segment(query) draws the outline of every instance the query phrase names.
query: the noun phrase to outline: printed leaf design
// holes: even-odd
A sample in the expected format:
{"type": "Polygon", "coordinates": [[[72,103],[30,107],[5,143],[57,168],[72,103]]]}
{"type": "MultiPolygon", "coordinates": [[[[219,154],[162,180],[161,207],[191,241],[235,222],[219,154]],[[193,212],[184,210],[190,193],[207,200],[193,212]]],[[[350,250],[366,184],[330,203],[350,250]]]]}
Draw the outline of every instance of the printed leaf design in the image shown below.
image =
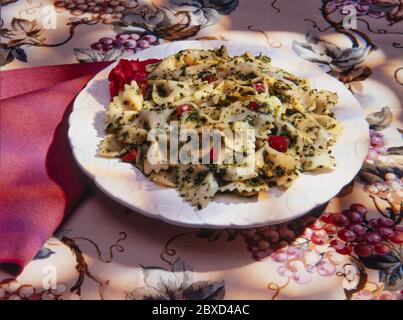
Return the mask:
{"type": "Polygon", "coordinates": [[[377,255],[373,255],[369,257],[360,257],[360,259],[366,268],[380,271],[379,276],[380,281],[384,282],[388,287],[393,288],[397,286],[402,284],[401,282],[403,275],[403,264],[400,257],[393,252],[392,252],[383,256],[377,255]]]}
{"type": "Polygon", "coordinates": [[[371,69],[369,67],[365,66],[361,66],[354,69],[349,72],[345,75],[340,75],[339,80],[345,83],[349,83],[355,81],[362,81],[368,78],[372,73],[371,69]]]}
{"type": "Polygon", "coordinates": [[[175,23],[169,25],[165,19],[161,22],[156,25],[154,31],[158,36],[164,39],[172,41],[186,39],[190,37],[195,36],[201,29],[201,25],[190,25],[191,21],[191,17],[189,12],[185,11],[180,11],[172,15],[175,17],[172,19],[175,23]]]}
{"type": "Polygon", "coordinates": [[[49,258],[52,255],[56,253],[49,248],[43,247],[37,253],[33,259],[34,260],[41,260],[49,258]]]}
{"type": "Polygon", "coordinates": [[[399,22],[403,20],[403,4],[398,0],[372,0],[370,5],[370,9],[371,11],[380,12],[385,12],[386,14],[387,19],[392,22],[390,24],[392,25],[399,22]]]}
{"type": "Polygon", "coordinates": [[[10,47],[7,45],[2,43],[1,45],[0,43],[0,66],[4,66],[12,62],[15,58],[23,62],[27,62],[27,56],[25,52],[22,48],[17,46],[15,47],[10,47]]]}
{"type": "MultiPolygon", "coordinates": [[[[223,15],[227,15],[234,11],[237,7],[239,4],[239,0],[212,0],[208,1],[199,1],[202,2],[204,7],[214,9],[223,15]]],[[[174,2],[179,2],[186,3],[186,1],[181,0],[183,1],[174,0],[174,2]]]]}
{"type": "Polygon", "coordinates": [[[402,175],[403,171],[401,167],[392,167],[384,164],[380,161],[377,160],[372,164],[366,161],[363,165],[359,173],[359,178],[365,182],[365,183],[370,184],[377,182],[384,183],[384,176],[388,173],[393,173],[400,178],[402,175]]]}
{"type": "Polygon", "coordinates": [[[81,63],[91,62],[106,61],[112,61],[116,60],[123,55],[123,49],[121,48],[115,48],[106,52],[107,53],[103,53],[97,50],[80,48],[75,48],[74,51],[77,60],[81,63]]]}
{"type": "Polygon", "coordinates": [[[22,61],[23,62],[27,62],[27,56],[24,50],[20,47],[15,47],[12,49],[12,53],[14,57],[18,60],[22,61]]]}
{"type": "Polygon", "coordinates": [[[37,24],[36,20],[31,21],[24,19],[16,18],[14,17],[11,22],[11,29],[4,28],[0,29],[0,35],[5,38],[9,39],[11,40],[7,43],[8,47],[13,47],[23,43],[26,44],[40,44],[42,40],[38,38],[43,31],[39,25],[37,24]]]}
{"type": "Polygon", "coordinates": [[[144,286],[145,287],[140,287],[135,289],[131,292],[126,294],[126,300],[169,300],[169,297],[168,297],[161,292],[152,287],[144,286]]]}
{"type": "Polygon", "coordinates": [[[3,44],[1,44],[0,47],[0,66],[4,66],[10,63],[14,60],[14,56],[12,52],[12,48],[8,48],[7,45],[3,44]]]}
{"type": "Polygon", "coordinates": [[[372,72],[369,67],[361,65],[365,60],[371,51],[372,47],[367,45],[365,46],[360,46],[343,49],[331,42],[320,39],[317,35],[312,32],[308,32],[306,35],[306,42],[301,42],[294,40],[292,44],[292,48],[298,56],[317,65],[324,71],[337,78],[344,83],[362,81],[369,77],[372,72]]]}
{"type": "Polygon", "coordinates": [[[183,298],[187,300],[222,300],[225,295],[225,286],[224,281],[214,282],[202,281],[195,282],[189,287],[183,291],[183,298]]]}
{"type": "Polygon", "coordinates": [[[376,130],[381,130],[386,128],[392,123],[393,119],[393,115],[389,107],[384,107],[380,110],[382,111],[372,113],[368,115],[366,119],[369,124],[370,124],[370,128],[376,130]]]}
{"type": "Polygon", "coordinates": [[[185,288],[189,286],[193,280],[193,268],[188,264],[180,257],[178,257],[174,262],[172,265],[172,272],[174,272],[176,277],[180,283],[181,283],[180,288],[185,288]]]}
{"type": "Polygon", "coordinates": [[[65,237],[69,235],[73,229],[69,228],[63,228],[61,229],[60,229],[56,232],[55,232],[53,236],[58,239],[60,240],[65,237]]]}
{"type": "Polygon", "coordinates": [[[391,147],[386,150],[388,154],[395,155],[403,155],[403,146],[399,146],[401,147],[391,147]]]}
{"type": "Polygon", "coordinates": [[[212,300],[223,299],[225,292],[225,286],[223,281],[219,282],[201,281],[193,282],[194,277],[193,268],[180,257],[179,257],[171,264],[171,270],[167,270],[159,267],[143,267],[142,270],[143,273],[145,286],[134,289],[134,290],[126,295],[126,299],[160,300],[199,299],[208,299],[212,300]]]}
{"type": "Polygon", "coordinates": [[[176,292],[180,291],[181,284],[176,276],[173,272],[161,268],[151,267],[146,267],[142,269],[145,284],[149,287],[154,289],[158,291],[162,294],[168,297],[174,298],[176,292]]]}

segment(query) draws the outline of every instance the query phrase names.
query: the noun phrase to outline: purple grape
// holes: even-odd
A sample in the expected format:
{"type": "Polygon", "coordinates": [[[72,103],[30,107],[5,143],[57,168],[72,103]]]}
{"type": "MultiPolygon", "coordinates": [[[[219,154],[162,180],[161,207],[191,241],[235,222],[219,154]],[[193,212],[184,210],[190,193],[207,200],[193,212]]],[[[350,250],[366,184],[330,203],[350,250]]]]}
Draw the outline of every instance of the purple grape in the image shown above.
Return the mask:
{"type": "Polygon", "coordinates": [[[385,227],[381,227],[377,229],[378,233],[380,234],[383,239],[388,239],[394,234],[394,230],[391,228],[385,227]]]}
{"type": "Polygon", "coordinates": [[[111,45],[115,43],[114,39],[113,39],[109,37],[104,37],[100,39],[99,38],[99,43],[100,43],[105,46],[107,46],[111,45]]]}
{"type": "Polygon", "coordinates": [[[96,42],[92,44],[91,43],[91,48],[95,50],[101,50],[103,49],[103,45],[101,43],[97,42],[96,42]]]}
{"type": "Polygon", "coordinates": [[[358,224],[363,222],[363,217],[359,212],[351,210],[343,210],[342,213],[346,215],[349,219],[352,224],[358,224]]]}
{"type": "Polygon", "coordinates": [[[371,246],[364,244],[359,244],[354,247],[354,252],[359,256],[367,257],[372,255],[373,251],[373,249],[371,246]]]}
{"type": "Polygon", "coordinates": [[[350,205],[350,209],[354,211],[356,211],[363,215],[365,215],[367,212],[367,208],[361,204],[357,203],[354,203],[350,205]]]}
{"type": "Polygon", "coordinates": [[[348,228],[355,233],[357,237],[362,237],[366,234],[367,230],[367,228],[363,226],[359,225],[353,225],[348,228]]]}
{"type": "Polygon", "coordinates": [[[144,39],[140,40],[137,43],[138,47],[142,48],[145,49],[143,48],[147,48],[151,45],[150,44],[147,40],[142,40],[144,39]]]}
{"type": "Polygon", "coordinates": [[[126,41],[122,41],[122,45],[126,48],[131,49],[135,49],[137,45],[137,42],[134,40],[124,40],[126,41]]]}
{"type": "Polygon", "coordinates": [[[369,232],[365,235],[365,239],[369,242],[368,243],[372,244],[376,244],[382,241],[382,237],[376,232],[369,232]]]}
{"type": "Polygon", "coordinates": [[[345,215],[341,213],[337,213],[331,216],[331,222],[335,225],[341,227],[347,227],[350,223],[349,218],[345,215]]]}
{"type": "Polygon", "coordinates": [[[140,38],[140,36],[138,34],[134,33],[130,34],[129,33],[130,39],[135,40],[141,39],[140,38]]]}
{"type": "Polygon", "coordinates": [[[153,35],[146,35],[144,36],[140,39],[148,41],[151,44],[156,42],[157,41],[157,37],[153,35]]]}
{"type": "Polygon", "coordinates": [[[388,244],[384,243],[380,243],[374,246],[374,247],[376,254],[380,255],[384,255],[390,252],[391,250],[390,246],[388,244]]]}
{"type": "Polygon", "coordinates": [[[378,218],[377,223],[378,221],[377,226],[382,227],[391,227],[395,226],[395,224],[393,220],[388,218],[383,217],[379,217],[381,218],[378,218]]]}
{"type": "Polygon", "coordinates": [[[337,234],[339,237],[341,239],[345,241],[350,241],[350,242],[355,240],[356,239],[356,235],[352,230],[346,229],[340,229],[337,234]]]}
{"type": "Polygon", "coordinates": [[[130,35],[128,34],[122,33],[120,33],[116,35],[115,39],[118,41],[123,41],[131,39],[130,35]]]}

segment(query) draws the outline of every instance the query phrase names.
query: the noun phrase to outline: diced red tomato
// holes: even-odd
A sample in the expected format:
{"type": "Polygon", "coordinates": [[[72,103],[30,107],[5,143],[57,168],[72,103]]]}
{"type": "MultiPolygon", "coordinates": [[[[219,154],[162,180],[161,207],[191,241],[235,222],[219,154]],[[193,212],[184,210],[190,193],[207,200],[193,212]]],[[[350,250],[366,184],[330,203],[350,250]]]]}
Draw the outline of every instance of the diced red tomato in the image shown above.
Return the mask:
{"type": "Polygon", "coordinates": [[[131,163],[135,161],[137,157],[137,153],[136,149],[131,149],[121,157],[122,161],[124,162],[131,163]]]}
{"type": "Polygon", "coordinates": [[[188,111],[189,111],[190,108],[189,105],[185,104],[181,104],[183,105],[179,105],[176,109],[176,112],[178,116],[179,116],[184,113],[188,111]]]}
{"type": "Polygon", "coordinates": [[[251,109],[253,111],[257,111],[259,108],[259,104],[257,102],[253,101],[252,100],[249,104],[249,109],[251,109]]]}
{"type": "Polygon", "coordinates": [[[254,86],[255,90],[259,93],[261,93],[265,91],[265,88],[263,84],[261,83],[256,83],[254,86]]]}
{"type": "MultiPolygon", "coordinates": [[[[160,61],[159,59],[148,59],[143,61],[135,60],[131,60],[121,59],[117,65],[113,68],[109,74],[108,79],[110,82],[110,92],[111,98],[119,94],[119,92],[123,90],[125,84],[130,84],[132,80],[140,81],[142,80],[146,80],[147,75],[146,66],[160,61]]],[[[144,89],[144,83],[142,88],[143,94],[145,93],[144,89]]]]}
{"type": "Polygon", "coordinates": [[[289,140],[289,138],[285,136],[270,135],[268,139],[270,147],[278,151],[279,152],[286,152],[288,148],[289,140]]]}
{"type": "Polygon", "coordinates": [[[207,81],[209,83],[216,81],[218,78],[216,76],[212,75],[206,75],[208,76],[204,76],[204,77],[200,79],[203,81],[207,81]]]}

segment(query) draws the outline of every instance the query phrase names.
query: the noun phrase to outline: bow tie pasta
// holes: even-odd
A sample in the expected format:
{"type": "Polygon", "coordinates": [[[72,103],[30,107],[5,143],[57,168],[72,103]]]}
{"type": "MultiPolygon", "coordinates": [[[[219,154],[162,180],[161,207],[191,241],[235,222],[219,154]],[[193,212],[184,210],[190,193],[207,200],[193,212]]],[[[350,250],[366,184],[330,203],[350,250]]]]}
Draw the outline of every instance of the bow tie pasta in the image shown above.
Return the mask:
{"type": "Polygon", "coordinates": [[[241,196],[251,196],[275,186],[287,189],[302,172],[323,168],[333,169],[336,165],[331,149],[342,129],[332,110],[339,100],[336,93],[311,88],[309,81],[273,66],[269,57],[262,54],[254,56],[247,52],[240,56],[229,57],[224,46],[213,50],[183,50],[162,60],[146,65],[146,78],[126,83],[118,95],[114,96],[106,112],[105,121],[106,136],[99,147],[99,155],[107,157],[120,157],[124,161],[132,163],[151,180],[169,187],[177,188],[182,197],[201,210],[217,193],[232,193],[241,196]],[[219,142],[218,148],[210,139],[207,147],[201,144],[204,132],[214,132],[219,142]],[[189,140],[180,138],[183,132],[190,132],[197,151],[192,153],[189,140]],[[179,155],[191,155],[192,161],[185,162],[170,153],[174,147],[179,155]],[[242,131],[249,133],[237,140],[242,131]],[[150,137],[150,132],[158,132],[157,136],[150,137]],[[241,160],[233,161],[238,155],[241,160]],[[177,136],[173,134],[175,130],[179,132],[177,136]]]}

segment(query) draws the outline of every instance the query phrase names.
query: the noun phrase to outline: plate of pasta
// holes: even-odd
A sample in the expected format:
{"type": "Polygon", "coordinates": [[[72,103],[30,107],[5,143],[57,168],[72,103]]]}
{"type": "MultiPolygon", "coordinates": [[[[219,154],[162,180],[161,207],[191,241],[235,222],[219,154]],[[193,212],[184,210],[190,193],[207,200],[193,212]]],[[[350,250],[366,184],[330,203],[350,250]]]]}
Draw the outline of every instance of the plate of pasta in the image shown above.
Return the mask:
{"type": "Polygon", "coordinates": [[[75,158],[80,166],[106,194],[134,211],[178,225],[214,228],[241,228],[275,224],[294,219],[327,202],[355,177],[366,156],[368,148],[368,125],[358,102],[345,86],[312,64],[282,50],[223,41],[179,41],[150,48],[112,64],[94,77],[76,98],[69,121],[69,138],[75,158]]]}

